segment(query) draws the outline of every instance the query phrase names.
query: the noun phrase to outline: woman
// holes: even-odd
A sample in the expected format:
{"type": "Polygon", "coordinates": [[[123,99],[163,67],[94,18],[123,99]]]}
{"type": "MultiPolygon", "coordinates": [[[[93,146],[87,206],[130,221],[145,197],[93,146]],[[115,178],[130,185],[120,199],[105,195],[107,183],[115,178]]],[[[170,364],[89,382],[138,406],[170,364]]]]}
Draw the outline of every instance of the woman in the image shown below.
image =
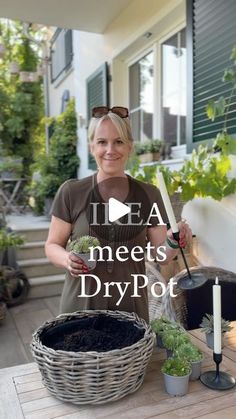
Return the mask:
{"type": "MultiPolygon", "coordinates": [[[[68,180],[60,188],[55,198],[52,211],[52,218],[48,237],[45,248],[47,257],[55,265],[66,269],[66,277],[61,299],[60,312],[67,312],[86,309],[101,309],[122,310],[136,313],[148,321],[148,311],[147,288],[143,286],[145,270],[145,263],[144,258],[138,258],[131,252],[137,244],[141,254],[148,240],[152,255],[156,255],[160,246],[166,246],[166,263],[174,258],[178,252],[177,245],[173,238],[171,230],[168,230],[162,220],[166,221],[166,216],[159,190],[155,187],[136,180],[125,174],[125,166],[133,148],[133,141],[127,108],[117,107],[110,109],[106,107],[93,108],[89,131],[90,150],[96,161],[98,170],[96,174],[81,180],[68,180]],[[97,282],[89,274],[88,268],[81,260],[66,249],[68,240],[89,234],[98,237],[102,246],[111,246],[113,258],[97,262],[97,266],[91,273],[101,280],[101,291],[96,293],[97,282]],[[131,203],[134,222],[130,219],[121,219],[116,223],[107,222],[107,204],[110,197],[126,203],[131,203]],[[120,262],[115,255],[117,248],[126,245],[129,251],[126,255],[125,262],[120,262]],[[86,275],[86,295],[95,295],[91,297],[81,296],[81,275],[86,275]],[[134,293],[133,284],[135,274],[138,279],[140,297],[134,293]],[[126,291],[121,301],[118,283],[125,285],[126,291]],[[153,216],[152,209],[155,202],[158,206],[160,218],[153,216]],[[105,287],[106,281],[110,284],[109,293],[105,287]]],[[[187,224],[180,222],[180,245],[184,247],[191,236],[191,232],[187,224]]]]}

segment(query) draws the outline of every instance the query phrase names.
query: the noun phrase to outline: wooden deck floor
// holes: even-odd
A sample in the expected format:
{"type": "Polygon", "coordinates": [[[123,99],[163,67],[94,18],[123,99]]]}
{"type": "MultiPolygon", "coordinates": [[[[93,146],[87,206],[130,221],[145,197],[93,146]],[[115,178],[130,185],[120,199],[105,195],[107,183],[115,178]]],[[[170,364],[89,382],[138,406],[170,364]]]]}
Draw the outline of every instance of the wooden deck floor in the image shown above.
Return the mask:
{"type": "Polygon", "coordinates": [[[8,309],[7,316],[3,321],[0,321],[0,368],[4,368],[27,363],[32,362],[33,360],[30,350],[30,344],[33,331],[37,328],[44,322],[59,314],[59,304],[60,296],[29,300],[25,303],[21,305],[8,309]]]}

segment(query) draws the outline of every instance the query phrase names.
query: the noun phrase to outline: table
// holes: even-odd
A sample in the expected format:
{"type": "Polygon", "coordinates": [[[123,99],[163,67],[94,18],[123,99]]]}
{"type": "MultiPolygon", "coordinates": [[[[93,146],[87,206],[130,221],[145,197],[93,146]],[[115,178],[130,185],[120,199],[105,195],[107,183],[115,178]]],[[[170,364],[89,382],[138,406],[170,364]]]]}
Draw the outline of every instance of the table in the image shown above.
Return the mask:
{"type": "Polygon", "coordinates": [[[19,211],[19,207],[17,203],[17,201],[19,197],[19,193],[22,185],[25,180],[24,178],[2,178],[0,181],[1,188],[0,191],[0,195],[3,199],[3,204],[5,212],[10,212],[15,210],[19,211]],[[12,188],[11,192],[9,192],[8,188],[9,184],[12,188]]]}
{"type": "MultiPolygon", "coordinates": [[[[49,394],[41,380],[41,376],[35,363],[27,364],[0,370],[0,419],[49,419],[53,418],[62,419],[92,419],[96,418],[119,419],[145,419],[149,418],[172,419],[183,418],[220,419],[224,418],[235,419],[236,415],[236,388],[225,391],[214,391],[204,386],[199,380],[190,383],[188,394],[182,397],[171,397],[165,392],[163,379],[160,368],[166,356],[164,350],[155,348],[142,386],[137,392],[115,402],[103,405],[93,406],[89,405],[79,406],[68,403],[64,403],[49,394]]],[[[221,370],[227,371],[236,377],[236,322],[232,322],[233,330],[227,334],[223,351],[223,359],[221,370]]],[[[199,329],[189,332],[192,340],[206,355],[203,364],[203,371],[214,369],[212,357],[212,351],[206,346],[204,335],[199,329]]]]}

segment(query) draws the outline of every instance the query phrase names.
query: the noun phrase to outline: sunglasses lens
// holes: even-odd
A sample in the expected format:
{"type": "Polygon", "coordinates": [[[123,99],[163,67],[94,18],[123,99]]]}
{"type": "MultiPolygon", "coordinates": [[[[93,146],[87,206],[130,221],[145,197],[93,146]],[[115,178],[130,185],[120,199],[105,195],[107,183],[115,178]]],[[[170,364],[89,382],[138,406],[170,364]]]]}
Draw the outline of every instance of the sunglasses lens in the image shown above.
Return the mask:
{"type": "Polygon", "coordinates": [[[101,106],[100,107],[96,107],[92,109],[92,116],[96,118],[100,118],[105,115],[108,114],[109,110],[109,108],[101,106]]]}
{"type": "Polygon", "coordinates": [[[114,107],[110,110],[114,113],[115,113],[122,118],[127,118],[129,116],[128,109],[124,107],[114,107]]]}
{"type": "Polygon", "coordinates": [[[122,107],[116,106],[110,109],[108,107],[104,106],[100,106],[92,109],[92,117],[99,118],[103,117],[103,116],[108,114],[110,110],[113,113],[117,114],[118,116],[122,118],[126,118],[129,116],[128,109],[124,107],[122,107]]]}

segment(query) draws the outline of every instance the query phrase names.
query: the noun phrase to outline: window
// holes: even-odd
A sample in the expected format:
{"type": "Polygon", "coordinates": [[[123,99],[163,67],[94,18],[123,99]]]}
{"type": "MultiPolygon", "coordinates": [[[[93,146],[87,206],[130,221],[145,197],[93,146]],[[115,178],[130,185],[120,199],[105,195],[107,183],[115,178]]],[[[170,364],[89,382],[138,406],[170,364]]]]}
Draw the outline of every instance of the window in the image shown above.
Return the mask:
{"type": "Polygon", "coordinates": [[[185,28],[163,43],[161,48],[162,64],[162,136],[165,140],[165,141],[173,146],[184,144],[186,143],[186,130],[185,128],[186,120],[186,49],[185,28]]]}
{"type": "Polygon", "coordinates": [[[72,30],[58,29],[55,33],[52,39],[51,48],[51,81],[54,82],[60,75],[64,71],[69,69],[71,65],[73,57],[72,34],[72,30]]]}
{"type": "Polygon", "coordinates": [[[153,52],[150,52],[134,64],[129,69],[129,83],[130,91],[129,89],[130,105],[130,114],[133,134],[135,141],[143,141],[153,138],[153,113],[154,109],[153,102],[153,88],[154,90],[153,81],[153,62],[154,56],[153,52]]]}
{"type": "Polygon", "coordinates": [[[144,141],[157,138],[161,139],[171,146],[180,146],[186,144],[186,109],[187,93],[186,32],[184,28],[163,42],[156,42],[152,51],[145,55],[129,67],[129,101],[132,129],[135,141],[144,141]]]}

